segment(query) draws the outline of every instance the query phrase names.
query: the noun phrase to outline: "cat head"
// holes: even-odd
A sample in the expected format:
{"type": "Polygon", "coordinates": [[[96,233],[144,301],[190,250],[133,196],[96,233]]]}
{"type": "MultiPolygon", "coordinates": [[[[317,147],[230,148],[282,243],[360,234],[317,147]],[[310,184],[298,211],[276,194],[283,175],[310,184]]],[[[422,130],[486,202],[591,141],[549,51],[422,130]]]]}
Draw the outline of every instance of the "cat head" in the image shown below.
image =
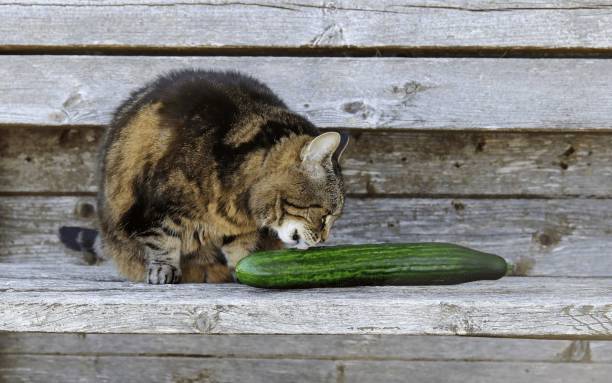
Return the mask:
{"type": "Polygon", "coordinates": [[[344,203],[344,186],[339,164],[339,160],[348,142],[348,137],[335,132],[327,132],[315,137],[296,137],[281,146],[279,156],[283,160],[274,162],[275,170],[265,182],[266,187],[260,189],[257,198],[260,225],[273,229],[286,246],[305,249],[326,240],[335,221],[341,214],[344,203]]]}

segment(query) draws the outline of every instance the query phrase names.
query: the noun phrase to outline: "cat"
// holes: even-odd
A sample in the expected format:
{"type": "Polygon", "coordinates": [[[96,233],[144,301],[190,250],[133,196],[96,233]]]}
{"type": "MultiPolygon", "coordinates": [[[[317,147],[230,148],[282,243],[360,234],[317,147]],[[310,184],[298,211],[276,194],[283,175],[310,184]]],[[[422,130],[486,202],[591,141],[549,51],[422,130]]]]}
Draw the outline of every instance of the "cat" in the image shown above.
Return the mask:
{"type": "Polygon", "coordinates": [[[217,283],[234,281],[233,271],[237,262],[253,251],[291,247],[305,249],[325,241],[335,220],[341,215],[344,204],[345,190],[339,161],[348,143],[348,136],[335,132],[322,133],[305,118],[293,112],[263,83],[247,75],[234,71],[211,71],[191,69],[174,71],[160,77],[132,94],[115,112],[101,149],[98,200],[99,230],[70,227],[60,228],[60,238],[69,248],[109,255],[115,262],[119,272],[129,280],[156,284],[206,282],[217,283]]]}

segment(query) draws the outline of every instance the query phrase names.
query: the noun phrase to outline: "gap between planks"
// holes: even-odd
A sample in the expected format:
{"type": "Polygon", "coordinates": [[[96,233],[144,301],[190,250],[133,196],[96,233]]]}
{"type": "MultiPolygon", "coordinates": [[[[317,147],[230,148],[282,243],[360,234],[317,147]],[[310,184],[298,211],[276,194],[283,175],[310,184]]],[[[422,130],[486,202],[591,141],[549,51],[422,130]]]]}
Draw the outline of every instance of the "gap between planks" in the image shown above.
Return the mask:
{"type": "Polygon", "coordinates": [[[336,47],[222,47],[186,48],[108,45],[52,46],[37,45],[26,46],[22,45],[10,46],[0,46],[0,56],[7,55],[32,56],[42,55],[51,56],[140,56],[144,57],[167,56],[176,56],[211,57],[215,56],[242,57],[378,57],[437,58],[510,58],[537,59],[547,58],[552,59],[612,59],[612,48],[587,48],[581,47],[565,48],[553,47],[543,48],[535,46],[489,47],[484,46],[446,47],[399,47],[395,46],[357,47],[340,46],[336,47]]]}

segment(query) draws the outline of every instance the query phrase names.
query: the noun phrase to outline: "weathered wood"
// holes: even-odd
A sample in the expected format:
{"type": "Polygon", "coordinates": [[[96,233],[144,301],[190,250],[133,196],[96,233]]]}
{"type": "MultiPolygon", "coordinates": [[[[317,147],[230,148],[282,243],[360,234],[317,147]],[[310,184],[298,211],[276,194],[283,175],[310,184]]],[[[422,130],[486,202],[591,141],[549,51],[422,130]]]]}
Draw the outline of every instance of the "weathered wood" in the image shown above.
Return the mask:
{"type": "Polygon", "coordinates": [[[308,360],[232,359],[173,357],[138,357],[106,356],[84,357],[75,356],[3,355],[0,358],[0,380],[7,383],[18,382],[141,382],[145,383],[156,382],[188,383],[197,382],[217,382],[221,383],[248,382],[275,383],[298,382],[311,382],[336,383],[336,367],[333,361],[308,360]]]}
{"type": "Polygon", "coordinates": [[[141,334],[78,334],[0,333],[0,354],[104,355],[164,355],[202,357],[237,358],[367,360],[400,360],[409,361],[420,360],[526,362],[581,362],[612,363],[612,341],[522,339],[442,336],[366,335],[194,335],[177,334],[165,335],[141,334]]]}
{"type": "Polygon", "coordinates": [[[80,286],[87,286],[89,282],[119,282],[126,281],[117,272],[111,261],[107,262],[102,262],[96,265],[86,265],[63,264],[60,260],[55,264],[30,263],[26,262],[18,263],[1,263],[2,276],[0,278],[4,278],[4,282],[8,284],[17,283],[23,288],[27,286],[35,286],[35,279],[55,279],[63,281],[70,281],[73,287],[80,286]],[[31,279],[33,284],[26,281],[31,279]]]}
{"type": "Polygon", "coordinates": [[[82,254],[65,251],[58,238],[58,228],[63,225],[92,226],[96,215],[94,197],[64,197],[60,198],[34,197],[1,197],[0,202],[0,258],[3,262],[12,261],[21,263],[25,262],[54,264],[68,262],[83,264],[94,261],[94,259],[84,259],[82,254]],[[67,253],[71,257],[64,257],[67,253]]]}
{"type": "Polygon", "coordinates": [[[98,149],[104,130],[100,128],[46,128],[2,127],[0,131],[0,192],[79,192],[96,191],[96,172],[98,149]]]}
{"type": "MultiPolygon", "coordinates": [[[[612,280],[603,278],[531,278],[507,277],[497,281],[484,281],[452,286],[363,287],[335,289],[292,290],[288,291],[258,289],[236,284],[215,285],[205,284],[162,285],[156,286],[123,282],[70,281],[61,279],[0,279],[2,298],[0,302],[0,331],[126,333],[279,334],[361,334],[458,335],[518,337],[576,337],[612,340],[612,280]]],[[[56,274],[61,277],[61,266],[56,274]]]]}
{"type": "MultiPolygon", "coordinates": [[[[402,132],[384,131],[377,132],[349,130],[351,141],[343,158],[343,171],[348,192],[352,194],[443,195],[470,195],[587,196],[608,197],[612,195],[612,153],[609,149],[612,144],[612,135],[588,133],[551,134],[545,133],[402,132]]],[[[97,153],[103,132],[103,128],[91,127],[67,128],[17,127],[3,127],[0,131],[0,192],[96,192],[95,178],[97,153]]]]}
{"type": "Polygon", "coordinates": [[[0,42],[5,48],[64,47],[166,48],[170,47],[189,48],[256,47],[291,48],[314,47],[441,48],[451,47],[464,48],[605,48],[612,48],[610,1],[534,0],[521,2],[472,0],[440,1],[346,1],[322,2],[314,0],[286,1],[259,0],[202,2],[195,0],[138,0],[90,1],[64,0],[50,4],[43,0],[2,1],[3,22],[0,42]]]}
{"type": "Polygon", "coordinates": [[[343,363],[341,368],[343,381],[347,383],[368,382],[403,383],[407,381],[407,377],[415,382],[454,383],[472,382],[477,383],[529,381],[530,382],[554,383],[563,382],[591,382],[604,383],[608,382],[612,373],[611,365],[540,363],[502,363],[480,362],[471,363],[451,362],[372,362],[352,361],[343,363]]]}
{"type": "Polygon", "coordinates": [[[439,132],[363,132],[353,131],[352,140],[346,152],[343,168],[350,193],[414,195],[480,195],[579,196],[610,196],[612,189],[612,135],[580,133],[576,134],[439,132]]]}
{"type": "MultiPolygon", "coordinates": [[[[589,353],[592,355],[591,361],[595,362],[612,362],[612,342],[590,342],[588,346],[589,353]]],[[[586,350],[587,348],[585,344],[580,343],[576,343],[573,348],[573,352],[571,348],[566,349],[567,352],[566,355],[573,355],[577,356],[583,352],[577,350],[586,350]]],[[[583,341],[577,341],[580,342],[585,342],[583,341]]]]}
{"type": "MultiPolygon", "coordinates": [[[[612,276],[612,259],[609,250],[612,246],[612,200],[608,199],[432,199],[426,198],[404,199],[400,198],[362,199],[349,198],[346,203],[343,217],[334,226],[328,244],[392,242],[451,242],[498,254],[516,263],[515,274],[520,275],[547,276],[612,276]]],[[[58,242],[57,231],[61,225],[76,225],[93,226],[95,214],[93,197],[0,197],[0,262],[30,262],[42,264],[84,264],[95,260],[67,250],[58,242]]]]}
{"type": "Polygon", "coordinates": [[[278,360],[260,359],[218,359],[214,358],[97,356],[93,357],[25,355],[5,355],[0,360],[0,377],[5,382],[47,382],[51,381],[72,382],[94,381],[113,382],[173,382],[177,383],[198,382],[223,382],[232,383],[241,381],[270,383],[301,382],[359,383],[366,382],[406,382],[408,376],[411,381],[436,382],[499,382],[503,383],[521,381],[554,382],[581,382],[608,383],[612,368],[609,364],[531,363],[450,362],[427,361],[415,362],[369,361],[278,360]]]}
{"type": "Polygon", "coordinates": [[[612,367],[606,364],[528,363],[454,362],[333,361],[309,360],[223,359],[210,358],[98,356],[94,357],[23,355],[7,355],[0,359],[0,377],[5,382],[47,382],[51,381],[72,382],[94,381],[111,382],[173,382],[177,383],[198,382],[223,382],[232,383],[241,381],[270,383],[301,382],[331,383],[376,382],[405,382],[408,376],[415,381],[440,382],[497,382],[506,383],[520,381],[556,382],[581,382],[608,383],[612,367]]]}
{"type": "Polygon", "coordinates": [[[610,63],[606,60],[570,59],[481,59],[423,58],[201,57],[12,56],[7,54],[0,62],[0,124],[95,125],[107,123],[112,112],[131,90],[141,86],[158,74],[173,69],[189,67],[223,69],[237,69],[255,76],[268,84],[297,112],[304,114],[320,127],[431,129],[536,129],[556,131],[566,129],[612,129],[612,119],[607,107],[612,101],[610,63]]]}

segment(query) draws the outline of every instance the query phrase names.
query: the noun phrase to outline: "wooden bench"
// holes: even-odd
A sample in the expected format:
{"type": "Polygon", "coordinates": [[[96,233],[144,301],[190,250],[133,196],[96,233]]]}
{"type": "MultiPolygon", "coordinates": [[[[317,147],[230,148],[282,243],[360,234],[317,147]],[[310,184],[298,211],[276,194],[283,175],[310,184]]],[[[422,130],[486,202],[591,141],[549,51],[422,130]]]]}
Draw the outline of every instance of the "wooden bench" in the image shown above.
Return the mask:
{"type": "Polygon", "coordinates": [[[414,380],[444,382],[584,381],[609,382],[612,375],[612,149],[612,1],[372,1],[175,1],[167,0],[59,1],[26,0],[1,2],[0,72],[0,381],[354,382],[414,380]],[[332,232],[332,243],[446,241],[500,254],[515,264],[512,277],[455,286],[362,288],[268,291],[237,285],[183,285],[153,286],[124,282],[109,264],[65,250],[56,238],[59,225],[95,225],[95,154],[111,112],[130,91],[166,70],[184,67],[239,69],[265,81],[294,109],[324,129],[341,129],[352,136],[343,164],[349,194],[344,215],[332,232]]]}

